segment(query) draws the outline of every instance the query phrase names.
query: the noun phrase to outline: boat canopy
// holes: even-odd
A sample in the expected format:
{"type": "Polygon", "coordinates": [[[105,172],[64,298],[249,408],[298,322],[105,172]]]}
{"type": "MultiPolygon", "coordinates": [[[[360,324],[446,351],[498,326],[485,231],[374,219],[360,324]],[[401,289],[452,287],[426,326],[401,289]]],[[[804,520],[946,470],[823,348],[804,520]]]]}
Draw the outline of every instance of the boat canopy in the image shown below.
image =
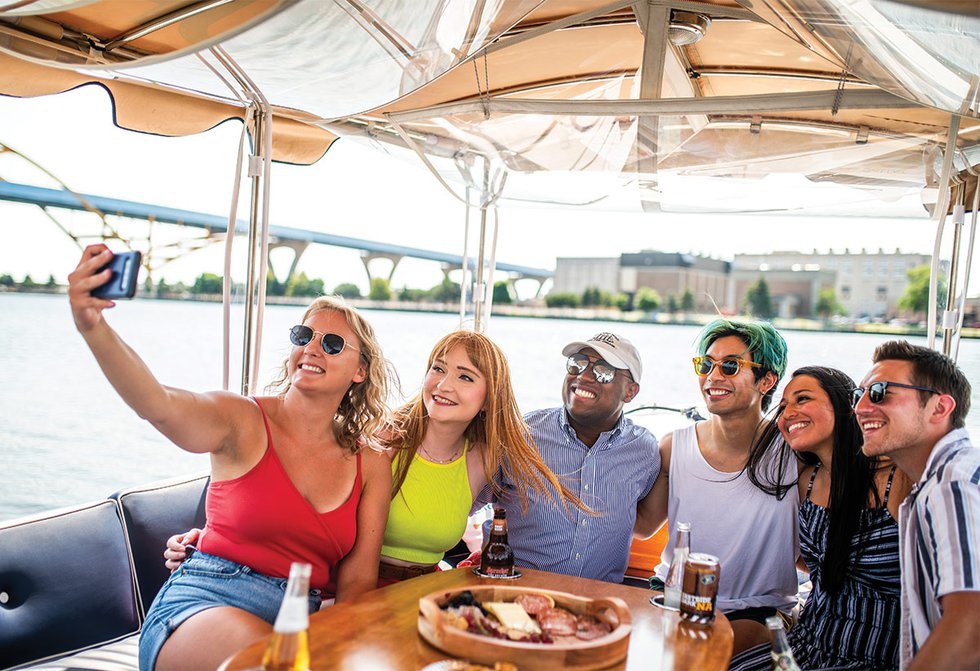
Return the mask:
{"type": "Polygon", "coordinates": [[[337,136],[401,146],[414,152],[459,196],[478,206],[499,198],[575,205],[597,203],[656,211],[763,212],[919,216],[940,197],[944,148],[950,138],[956,146],[950,167],[954,202],[980,164],[980,10],[974,0],[937,2],[873,0],[647,0],[643,2],[605,2],[594,0],[421,0],[417,1],[315,0],[0,0],[0,95],[42,96],[94,82],[107,88],[113,99],[118,126],[171,136],[199,132],[229,118],[243,118],[257,91],[274,110],[272,153],[276,160],[305,164],[319,159],[337,136]],[[244,73],[250,85],[243,87],[227,70],[244,73]]]}
{"type": "MultiPolygon", "coordinates": [[[[269,161],[314,163],[339,135],[416,156],[466,206],[465,240],[477,239],[473,278],[462,281],[461,323],[471,302],[478,331],[489,316],[497,226],[486,217],[502,201],[528,201],[666,212],[781,213],[935,218],[937,226],[932,271],[929,323],[942,325],[946,353],[961,325],[978,210],[977,167],[980,162],[980,8],[975,0],[412,0],[0,0],[0,96],[43,96],[90,84],[102,85],[112,96],[118,126],[171,136],[199,132],[230,118],[242,118],[253,142],[247,173],[252,182],[242,388],[246,394],[258,362],[268,251],[269,161]],[[937,314],[939,255],[947,211],[953,213],[953,249],[945,312],[937,314]],[[963,284],[956,285],[964,212],[973,211],[963,284]],[[479,227],[470,234],[469,208],[480,208],[479,227]]],[[[227,383],[231,238],[227,236],[225,262],[225,387],[227,383]]],[[[228,219],[233,226],[238,190],[228,219]]],[[[471,268],[465,242],[463,268],[471,268]]]]}

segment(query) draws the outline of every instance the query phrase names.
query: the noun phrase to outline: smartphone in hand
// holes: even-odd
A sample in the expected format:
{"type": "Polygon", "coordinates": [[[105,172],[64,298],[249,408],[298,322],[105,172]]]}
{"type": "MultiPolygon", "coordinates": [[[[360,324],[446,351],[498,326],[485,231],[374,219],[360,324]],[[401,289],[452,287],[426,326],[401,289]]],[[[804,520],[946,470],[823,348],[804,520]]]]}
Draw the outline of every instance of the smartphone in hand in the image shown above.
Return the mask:
{"type": "Polygon", "coordinates": [[[95,297],[106,299],[130,299],[136,294],[138,276],[141,263],[141,253],[137,251],[115,253],[109,263],[98,270],[99,273],[107,269],[112,269],[112,274],[108,282],[92,290],[91,295],[95,297]]]}

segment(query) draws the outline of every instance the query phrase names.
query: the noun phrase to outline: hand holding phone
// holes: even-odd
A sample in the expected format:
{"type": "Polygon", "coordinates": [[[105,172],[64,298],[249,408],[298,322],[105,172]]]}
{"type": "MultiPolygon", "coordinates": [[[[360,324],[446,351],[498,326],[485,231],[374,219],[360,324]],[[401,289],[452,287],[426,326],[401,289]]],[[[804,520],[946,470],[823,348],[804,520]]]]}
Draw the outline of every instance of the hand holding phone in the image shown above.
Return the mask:
{"type": "Polygon", "coordinates": [[[115,253],[111,260],[96,272],[102,272],[107,269],[113,271],[110,279],[104,284],[90,291],[92,296],[105,299],[128,299],[133,298],[136,292],[139,271],[141,263],[141,253],[137,251],[115,253]]]}

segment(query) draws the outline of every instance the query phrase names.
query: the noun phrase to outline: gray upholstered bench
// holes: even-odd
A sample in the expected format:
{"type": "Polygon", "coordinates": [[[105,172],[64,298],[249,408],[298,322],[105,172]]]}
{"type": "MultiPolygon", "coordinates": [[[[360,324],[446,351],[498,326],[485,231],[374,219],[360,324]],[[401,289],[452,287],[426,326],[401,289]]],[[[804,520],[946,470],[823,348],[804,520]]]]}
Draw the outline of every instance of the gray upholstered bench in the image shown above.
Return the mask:
{"type": "Polygon", "coordinates": [[[102,671],[137,668],[136,655],[137,636],[146,611],[167,575],[162,559],[163,544],[171,534],[204,524],[204,495],[208,477],[197,476],[122,491],[105,500],[6,523],[0,527],[0,669],[98,669],[102,671]]]}

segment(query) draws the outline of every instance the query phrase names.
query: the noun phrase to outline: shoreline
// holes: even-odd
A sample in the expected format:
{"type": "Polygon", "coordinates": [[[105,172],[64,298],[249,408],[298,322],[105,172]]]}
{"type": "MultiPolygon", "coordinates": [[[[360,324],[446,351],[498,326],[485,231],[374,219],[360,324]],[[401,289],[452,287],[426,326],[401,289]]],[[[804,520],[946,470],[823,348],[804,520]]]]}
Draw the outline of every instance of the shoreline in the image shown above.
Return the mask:
{"type": "MultiPolygon", "coordinates": [[[[582,321],[602,321],[679,326],[702,326],[720,315],[713,314],[676,313],[632,311],[624,312],[614,308],[550,308],[543,306],[519,305],[492,305],[491,317],[517,317],[541,319],[562,319],[582,321]]],[[[847,323],[829,323],[819,319],[775,317],[770,321],[778,330],[819,332],[877,334],[926,337],[928,331],[925,327],[877,322],[847,323]]],[[[351,306],[362,309],[424,313],[459,314],[459,304],[425,302],[379,301],[362,298],[345,299],[351,306]]],[[[151,296],[137,294],[139,299],[221,303],[221,296],[216,294],[151,296]]],[[[266,305],[306,306],[313,297],[266,296],[266,305]]],[[[53,289],[42,287],[32,290],[0,290],[4,294],[31,294],[66,295],[66,287],[60,286],[53,289]]],[[[980,328],[963,327],[960,336],[966,339],[980,339],[980,328]]],[[[241,297],[233,297],[232,304],[243,304],[241,297]]],[[[744,317],[741,315],[721,315],[725,317],[744,317]]]]}

